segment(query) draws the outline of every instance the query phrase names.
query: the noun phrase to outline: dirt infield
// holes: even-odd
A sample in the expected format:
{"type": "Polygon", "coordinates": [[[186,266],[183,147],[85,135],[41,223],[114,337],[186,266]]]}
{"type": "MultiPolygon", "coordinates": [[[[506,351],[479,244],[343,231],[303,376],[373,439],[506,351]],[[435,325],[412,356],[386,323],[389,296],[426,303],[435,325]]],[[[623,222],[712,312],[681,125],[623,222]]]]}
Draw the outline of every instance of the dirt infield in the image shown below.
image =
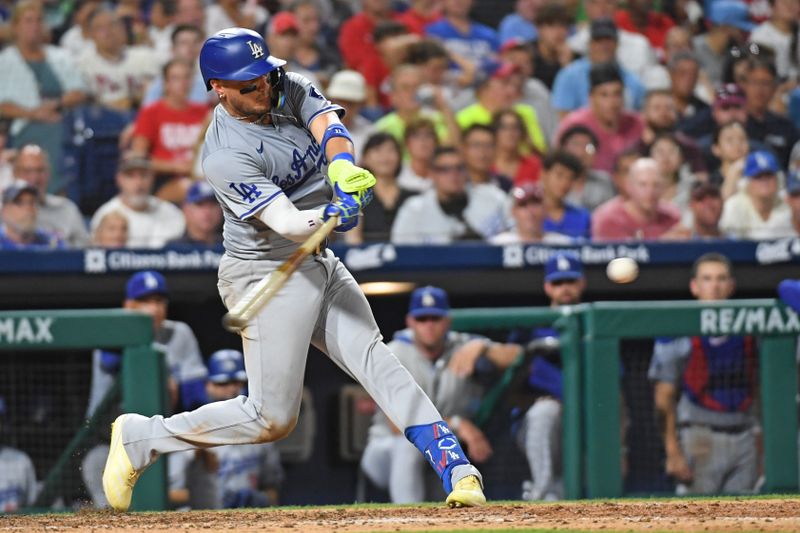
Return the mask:
{"type": "Polygon", "coordinates": [[[74,514],[56,515],[0,516],[0,531],[65,531],[110,532],[133,531],[162,532],[217,531],[234,532],[315,532],[411,531],[557,529],[596,531],[726,532],[761,531],[800,532],[800,499],[653,500],[535,504],[531,503],[498,503],[475,509],[449,509],[442,506],[376,506],[297,508],[232,511],[207,511],[118,514],[106,511],[85,511],[74,514]]]}

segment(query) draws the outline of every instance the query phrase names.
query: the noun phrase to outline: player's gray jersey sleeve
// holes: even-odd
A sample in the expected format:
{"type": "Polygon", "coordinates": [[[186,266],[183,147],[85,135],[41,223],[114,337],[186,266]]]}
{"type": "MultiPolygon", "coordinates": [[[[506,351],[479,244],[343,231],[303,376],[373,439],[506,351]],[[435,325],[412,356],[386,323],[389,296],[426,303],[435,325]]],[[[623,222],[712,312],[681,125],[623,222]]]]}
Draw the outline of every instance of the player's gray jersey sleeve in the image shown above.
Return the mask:
{"type": "Polygon", "coordinates": [[[657,339],[654,346],[653,354],[648,372],[649,379],[653,381],[667,382],[679,385],[686,360],[691,351],[691,340],[687,337],[681,337],[672,339],[657,339]]]}
{"type": "MultiPolygon", "coordinates": [[[[222,203],[241,220],[245,220],[256,214],[284,192],[267,177],[273,175],[271,169],[266,166],[271,157],[257,158],[244,152],[228,148],[222,148],[207,155],[203,162],[203,170],[207,179],[215,190],[218,200],[222,203]]],[[[263,144],[253,146],[254,151],[265,149],[263,144]]]]}
{"type": "Polygon", "coordinates": [[[286,104],[291,109],[297,119],[307,128],[316,117],[323,113],[330,111],[336,111],[340,117],[344,115],[344,110],[339,105],[333,104],[323,96],[321,92],[306,78],[301,75],[290,72],[286,74],[284,85],[286,104]]]}

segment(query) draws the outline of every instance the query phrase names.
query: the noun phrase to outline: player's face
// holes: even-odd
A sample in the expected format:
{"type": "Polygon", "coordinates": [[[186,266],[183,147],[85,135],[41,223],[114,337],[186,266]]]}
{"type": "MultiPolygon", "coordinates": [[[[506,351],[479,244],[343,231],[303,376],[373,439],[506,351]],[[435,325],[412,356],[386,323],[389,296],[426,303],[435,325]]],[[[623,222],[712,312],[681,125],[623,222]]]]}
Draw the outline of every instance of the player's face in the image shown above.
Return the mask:
{"type": "Polygon", "coordinates": [[[162,295],[150,295],[137,300],[126,300],[125,307],[127,309],[139,311],[151,316],[153,320],[154,330],[158,330],[166,318],[167,310],[167,299],[162,295]]]}
{"type": "Polygon", "coordinates": [[[213,81],[214,86],[222,89],[216,92],[222,95],[221,99],[227,110],[236,116],[257,119],[266,114],[271,108],[270,100],[271,86],[266,75],[254,79],[245,81],[225,80],[213,81]],[[254,86],[255,90],[247,91],[254,86]],[[245,88],[245,94],[240,93],[245,88]]]}
{"type": "Polygon", "coordinates": [[[211,401],[223,401],[237,397],[241,393],[243,386],[242,382],[237,381],[230,381],[222,383],[218,383],[206,382],[206,391],[208,396],[211,401]]]}
{"type": "Polygon", "coordinates": [[[407,325],[414,333],[414,341],[430,351],[435,351],[441,347],[444,341],[446,334],[450,327],[451,322],[448,317],[436,316],[421,316],[415,318],[409,315],[407,318],[407,325]]]}
{"type": "Polygon", "coordinates": [[[570,279],[558,280],[550,282],[546,282],[544,286],[545,292],[550,299],[553,306],[568,305],[574,305],[580,303],[583,291],[585,288],[585,280],[581,278],[579,279],[570,279]]]}
{"type": "Polygon", "coordinates": [[[723,263],[713,261],[709,261],[698,264],[697,273],[690,283],[690,289],[693,295],[696,299],[704,301],[723,300],[729,298],[732,294],[735,286],[735,282],[727,266],[723,263]]]}

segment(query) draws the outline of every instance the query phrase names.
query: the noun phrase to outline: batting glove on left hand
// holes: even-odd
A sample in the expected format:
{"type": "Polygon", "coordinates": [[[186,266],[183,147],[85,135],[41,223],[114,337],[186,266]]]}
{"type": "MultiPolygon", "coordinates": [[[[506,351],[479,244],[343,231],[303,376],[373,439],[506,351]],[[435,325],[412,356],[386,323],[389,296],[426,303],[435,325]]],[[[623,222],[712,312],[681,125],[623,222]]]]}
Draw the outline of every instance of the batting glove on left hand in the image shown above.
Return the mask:
{"type": "Polygon", "coordinates": [[[363,193],[372,188],[376,183],[376,179],[370,171],[357,166],[345,159],[339,159],[331,162],[328,166],[328,175],[331,182],[334,186],[338,185],[343,192],[348,194],[359,193],[363,193]]]}
{"type": "Polygon", "coordinates": [[[333,216],[338,216],[340,223],[335,229],[336,232],[343,233],[352,229],[357,225],[360,211],[365,206],[373,199],[373,192],[371,188],[363,192],[354,194],[349,194],[342,191],[338,184],[334,184],[335,199],[324,209],[322,217],[324,221],[333,216]]]}

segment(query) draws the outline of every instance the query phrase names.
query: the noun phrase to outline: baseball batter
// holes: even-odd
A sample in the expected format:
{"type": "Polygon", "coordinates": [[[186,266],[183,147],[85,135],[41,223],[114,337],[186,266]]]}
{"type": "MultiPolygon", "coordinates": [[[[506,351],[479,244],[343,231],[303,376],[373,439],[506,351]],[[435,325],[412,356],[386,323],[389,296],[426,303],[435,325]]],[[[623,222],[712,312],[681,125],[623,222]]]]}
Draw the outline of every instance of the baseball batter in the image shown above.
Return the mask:
{"type": "MultiPolygon", "coordinates": [[[[754,491],[758,476],[757,420],[754,413],[757,359],[754,338],[746,336],[707,337],[696,336],[656,340],[648,376],[654,381],[655,405],[663,436],[666,455],[665,471],[678,482],[677,493],[702,494],[729,493],[749,493],[754,491]]],[[[723,300],[731,296],[735,284],[730,262],[725,256],[715,253],[706,253],[695,262],[690,287],[695,298],[706,301],[723,300]]]]}
{"type": "MultiPolygon", "coordinates": [[[[280,291],[242,331],[249,394],[167,418],[124,414],[113,423],[110,449],[103,478],[105,494],[114,509],[127,510],[137,477],[159,454],[202,447],[275,441],[286,436],[295,426],[299,410],[308,344],[313,344],[362,385],[440,475],[450,506],[471,506],[485,503],[481,477],[432,403],[384,343],[364,295],[347,269],[327,248],[308,258],[280,291]]],[[[206,85],[220,97],[201,152],[203,170],[224,210],[224,255],[219,267],[219,293],[229,309],[256,283],[271,273],[329,217],[339,217],[338,231],[345,232],[357,226],[360,209],[370,201],[375,177],[354,165],[354,148],[347,131],[338,118],[343,109],[330,103],[307,79],[281,69],[286,62],[271,55],[262,37],[249,29],[231,28],[210,36],[201,49],[200,66],[206,85]]]]}

